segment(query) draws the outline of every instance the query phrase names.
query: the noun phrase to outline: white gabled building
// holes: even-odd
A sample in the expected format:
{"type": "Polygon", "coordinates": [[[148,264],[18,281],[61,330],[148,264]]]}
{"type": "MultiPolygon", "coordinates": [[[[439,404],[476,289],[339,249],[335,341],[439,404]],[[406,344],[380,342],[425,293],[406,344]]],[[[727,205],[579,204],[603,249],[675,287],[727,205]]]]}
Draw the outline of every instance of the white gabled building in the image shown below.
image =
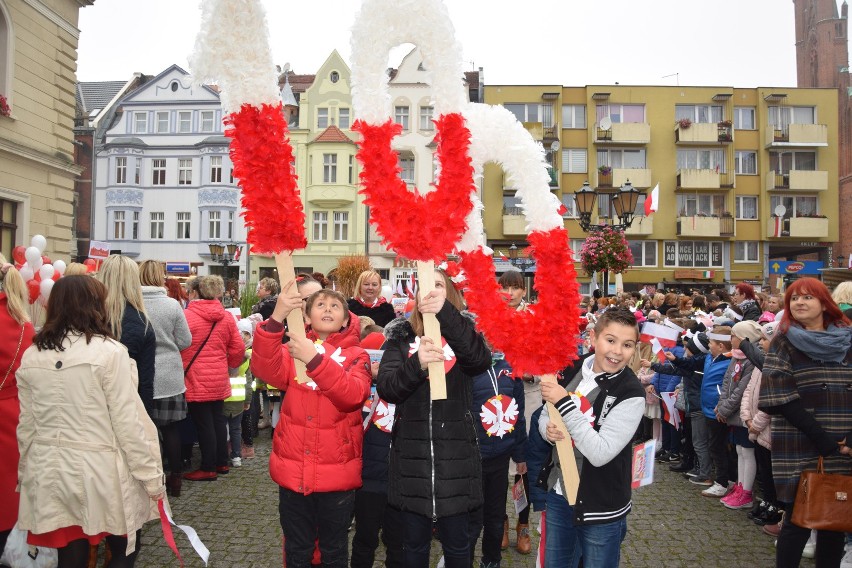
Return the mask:
{"type": "Polygon", "coordinates": [[[139,261],[153,259],[167,262],[167,270],[176,275],[216,273],[243,282],[247,280],[249,255],[243,254],[239,260],[226,268],[211,259],[208,244],[238,244],[244,253],[246,233],[240,213],[240,191],[234,180],[228,151],[229,139],[224,136],[223,115],[217,90],[208,86],[194,86],[187,72],[174,64],[122,99],[117,112],[96,150],[93,240],[109,242],[111,249],[139,261]]]}

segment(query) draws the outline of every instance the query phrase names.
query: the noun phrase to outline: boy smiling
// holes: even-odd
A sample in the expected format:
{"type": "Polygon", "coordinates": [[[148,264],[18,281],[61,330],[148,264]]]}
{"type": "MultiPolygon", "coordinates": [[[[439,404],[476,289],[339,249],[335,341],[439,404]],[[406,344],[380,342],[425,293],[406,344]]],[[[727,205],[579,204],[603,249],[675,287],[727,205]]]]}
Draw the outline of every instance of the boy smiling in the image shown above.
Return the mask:
{"type": "MultiPolygon", "coordinates": [[[[585,568],[618,566],[620,557],[620,545],[626,534],[626,516],[631,508],[631,441],[643,414],[645,403],[645,392],[636,376],[627,365],[636,350],[639,333],[633,313],[624,308],[610,308],[601,315],[589,337],[595,352],[582,358],[563,371],[563,379],[560,383],[542,382],[542,397],[556,406],[574,443],[574,455],[581,478],[576,502],[572,507],[563,495],[564,483],[555,450],[552,463],[542,471],[539,483],[546,482],[549,489],[547,499],[545,567],[576,567],[581,557],[585,568]]],[[[538,428],[544,438],[553,443],[564,438],[555,425],[550,423],[546,413],[542,413],[538,428]]]]}

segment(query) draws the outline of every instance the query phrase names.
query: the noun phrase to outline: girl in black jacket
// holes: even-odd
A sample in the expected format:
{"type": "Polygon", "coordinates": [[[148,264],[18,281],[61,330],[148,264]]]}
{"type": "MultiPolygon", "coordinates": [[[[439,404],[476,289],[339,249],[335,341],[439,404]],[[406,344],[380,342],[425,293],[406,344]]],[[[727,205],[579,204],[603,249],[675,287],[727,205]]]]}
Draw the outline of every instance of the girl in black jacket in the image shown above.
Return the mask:
{"type": "Polygon", "coordinates": [[[437,523],[447,568],[470,567],[469,534],[469,514],[482,505],[481,464],[471,407],[471,377],[486,371],[491,366],[491,354],[483,339],[475,330],[473,324],[459,313],[464,301],[444,272],[436,270],[435,290],[418,299],[411,320],[391,330],[386,329],[387,341],[377,380],[377,392],[382,399],[397,405],[392,437],[388,482],[388,504],[401,510],[405,532],[405,566],[412,568],[428,567],[433,521],[437,523]],[[431,401],[427,363],[445,361],[447,400],[431,401]],[[426,313],[436,314],[448,349],[434,344],[423,335],[422,314],[426,313]]]}

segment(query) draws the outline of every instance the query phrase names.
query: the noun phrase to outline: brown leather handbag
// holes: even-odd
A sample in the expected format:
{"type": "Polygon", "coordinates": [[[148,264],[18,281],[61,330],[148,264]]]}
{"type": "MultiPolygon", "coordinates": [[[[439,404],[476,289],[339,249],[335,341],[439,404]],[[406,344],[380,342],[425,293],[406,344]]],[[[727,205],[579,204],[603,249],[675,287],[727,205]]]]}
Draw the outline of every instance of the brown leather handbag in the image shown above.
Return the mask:
{"type": "Polygon", "coordinates": [[[837,474],[825,474],[823,464],[823,458],[819,457],[817,470],[807,470],[802,472],[794,502],[792,520],[793,524],[805,528],[841,532],[852,532],[852,476],[837,474]]]}

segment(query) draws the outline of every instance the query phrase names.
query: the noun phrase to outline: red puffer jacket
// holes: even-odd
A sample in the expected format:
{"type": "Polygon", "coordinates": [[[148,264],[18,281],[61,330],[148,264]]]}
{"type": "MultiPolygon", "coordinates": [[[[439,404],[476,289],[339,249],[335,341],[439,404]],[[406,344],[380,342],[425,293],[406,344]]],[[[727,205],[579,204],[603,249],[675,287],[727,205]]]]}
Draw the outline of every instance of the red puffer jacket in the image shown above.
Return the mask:
{"type": "MultiPolygon", "coordinates": [[[[266,330],[269,321],[259,325],[254,335],[251,368],[253,373],[264,378],[268,384],[286,392],[282,404],[280,422],[276,428],[270,465],[270,476],[280,486],[306,495],[315,492],[343,491],[358,488],[361,484],[363,430],[361,420],[361,409],[370,392],[371,377],[369,357],[359,345],[360,325],[357,316],[350,312],[350,325],[338,333],[331,334],[320,346],[324,351],[321,362],[306,373],[313,381],[302,385],[295,380],[295,366],[286,346],[281,344],[283,332],[273,333],[266,330]]],[[[317,340],[316,334],[308,328],[308,339],[317,340]]]]}
{"type": "Polygon", "coordinates": [[[232,315],[226,312],[218,300],[195,300],[190,303],[185,312],[186,318],[192,337],[191,345],[181,352],[184,370],[193,358],[198,353],[188,373],[185,377],[186,391],[185,395],[188,402],[203,402],[223,400],[231,396],[231,389],[228,368],[240,367],[245,357],[245,347],[232,315]],[[201,347],[215,321],[216,325],[203,349],[201,347]]]}

